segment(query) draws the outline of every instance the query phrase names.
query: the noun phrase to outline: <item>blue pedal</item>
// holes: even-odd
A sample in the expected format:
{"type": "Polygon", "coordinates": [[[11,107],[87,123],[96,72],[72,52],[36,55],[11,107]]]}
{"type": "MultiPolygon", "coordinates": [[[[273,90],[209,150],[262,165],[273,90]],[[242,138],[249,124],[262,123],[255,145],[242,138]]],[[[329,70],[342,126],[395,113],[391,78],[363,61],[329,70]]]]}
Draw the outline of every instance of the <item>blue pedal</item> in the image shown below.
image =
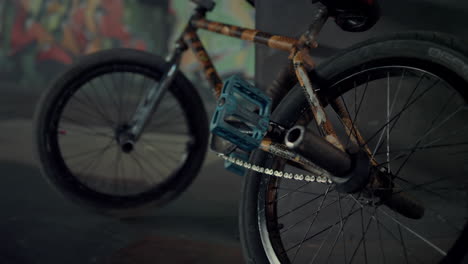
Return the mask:
{"type": "MultiPolygon", "coordinates": [[[[224,165],[225,169],[226,169],[241,176],[243,176],[245,174],[246,168],[243,167],[239,165],[234,162],[228,161],[230,160],[225,160],[224,165]]],[[[245,152],[237,151],[235,151],[229,155],[230,158],[234,158],[237,160],[241,160],[244,162],[248,162],[249,156],[249,154],[245,152]]]]}
{"type": "Polygon", "coordinates": [[[259,147],[262,140],[268,130],[271,104],[271,99],[265,94],[237,75],[235,75],[227,79],[220,96],[210,125],[210,129],[212,133],[234,144],[242,150],[249,152],[259,147]]]}

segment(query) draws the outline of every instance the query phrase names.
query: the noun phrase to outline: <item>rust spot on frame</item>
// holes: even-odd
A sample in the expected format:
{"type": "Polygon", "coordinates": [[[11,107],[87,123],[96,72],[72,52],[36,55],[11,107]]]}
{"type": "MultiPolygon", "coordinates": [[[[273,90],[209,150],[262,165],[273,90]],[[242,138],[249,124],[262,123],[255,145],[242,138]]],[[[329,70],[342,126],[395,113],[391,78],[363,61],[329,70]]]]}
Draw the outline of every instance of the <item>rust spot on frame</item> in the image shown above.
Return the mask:
{"type": "Polygon", "coordinates": [[[214,69],[212,68],[210,68],[206,70],[205,73],[207,75],[212,75],[210,74],[214,73],[214,69]]]}
{"type": "Polygon", "coordinates": [[[230,35],[230,27],[226,26],[224,26],[221,28],[221,32],[219,33],[222,33],[224,35],[230,35]]]}
{"type": "Polygon", "coordinates": [[[233,37],[241,38],[242,32],[242,28],[241,28],[237,26],[231,26],[232,29],[230,31],[230,36],[233,37]]]}
{"type": "Polygon", "coordinates": [[[268,44],[267,45],[272,48],[284,50],[291,50],[297,41],[294,39],[288,38],[290,37],[279,36],[273,35],[275,36],[271,36],[268,40],[268,44]]]}
{"type": "MultiPolygon", "coordinates": [[[[358,146],[362,146],[368,155],[372,158],[372,152],[369,148],[365,141],[360,132],[352,121],[351,117],[343,104],[339,99],[336,99],[330,103],[334,109],[337,113],[343,122],[347,134],[351,139],[352,142],[358,146]]],[[[376,160],[373,157],[371,160],[372,165],[377,166],[378,164],[376,160]]]]}
{"type": "Polygon", "coordinates": [[[261,142],[261,144],[260,144],[263,149],[269,149],[269,148],[272,143],[271,139],[268,138],[264,138],[261,142]]]}
{"type": "Polygon", "coordinates": [[[195,32],[188,30],[184,35],[184,39],[191,48],[194,53],[200,62],[203,66],[204,71],[205,75],[208,80],[212,85],[214,94],[217,99],[220,96],[223,85],[222,81],[213,65],[212,61],[204,48],[201,43],[200,40],[195,32]]]}
{"type": "Polygon", "coordinates": [[[255,36],[258,32],[258,30],[252,30],[246,29],[242,31],[241,35],[241,39],[249,41],[254,41],[255,37],[255,36]]]}
{"type": "Polygon", "coordinates": [[[239,38],[250,41],[266,45],[272,48],[289,51],[291,51],[298,41],[297,39],[284,36],[278,36],[256,30],[244,28],[222,23],[210,21],[205,19],[198,19],[192,21],[192,25],[197,28],[200,28],[219,33],[228,36],[239,38]]]}
{"type": "Polygon", "coordinates": [[[208,30],[213,31],[217,31],[218,27],[219,29],[220,23],[216,22],[211,22],[207,24],[206,25],[208,30]]]}
{"type": "Polygon", "coordinates": [[[316,91],[314,90],[307,74],[307,71],[304,65],[303,58],[303,51],[297,51],[293,59],[294,66],[296,71],[296,75],[301,86],[308,101],[316,122],[326,136],[326,140],[342,151],[344,151],[344,147],[340,142],[336,133],[333,128],[332,124],[328,119],[318,98],[316,91]]]}
{"type": "Polygon", "coordinates": [[[296,65],[301,65],[305,66],[308,70],[313,70],[311,69],[315,68],[315,64],[312,59],[308,52],[309,52],[309,49],[303,49],[296,52],[295,53],[293,57],[293,63],[296,65]]]}

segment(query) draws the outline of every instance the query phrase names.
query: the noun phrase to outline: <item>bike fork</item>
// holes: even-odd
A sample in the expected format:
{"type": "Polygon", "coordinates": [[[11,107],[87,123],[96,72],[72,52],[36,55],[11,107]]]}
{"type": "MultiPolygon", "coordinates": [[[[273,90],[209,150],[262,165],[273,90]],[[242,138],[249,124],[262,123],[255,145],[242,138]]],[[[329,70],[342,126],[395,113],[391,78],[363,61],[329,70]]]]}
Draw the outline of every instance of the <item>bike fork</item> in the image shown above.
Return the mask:
{"type": "Polygon", "coordinates": [[[182,43],[177,43],[174,52],[166,58],[167,63],[169,66],[164,73],[159,83],[156,84],[151,87],[140,101],[127,129],[125,132],[120,134],[118,140],[123,150],[127,152],[133,150],[134,144],[138,141],[149,121],[159,105],[162,99],[172,83],[179,69],[181,57],[186,48],[186,46],[182,43]]]}

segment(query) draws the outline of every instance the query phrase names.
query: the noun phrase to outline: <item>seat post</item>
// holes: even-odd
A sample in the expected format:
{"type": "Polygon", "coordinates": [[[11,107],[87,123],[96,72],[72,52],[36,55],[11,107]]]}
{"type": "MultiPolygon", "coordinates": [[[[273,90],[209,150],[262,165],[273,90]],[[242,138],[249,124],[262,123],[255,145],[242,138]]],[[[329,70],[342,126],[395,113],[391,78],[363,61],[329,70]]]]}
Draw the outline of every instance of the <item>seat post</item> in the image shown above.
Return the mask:
{"type": "Polygon", "coordinates": [[[320,32],[328,18],[328,8],[323,4],[319,2],[313,4],[317,7],[314,15],[313,20],[308,29],[301,37],[299,41],[299,46],[304,45],[311,47],[314,47],[315,45],[316,38],[320,32]]]}

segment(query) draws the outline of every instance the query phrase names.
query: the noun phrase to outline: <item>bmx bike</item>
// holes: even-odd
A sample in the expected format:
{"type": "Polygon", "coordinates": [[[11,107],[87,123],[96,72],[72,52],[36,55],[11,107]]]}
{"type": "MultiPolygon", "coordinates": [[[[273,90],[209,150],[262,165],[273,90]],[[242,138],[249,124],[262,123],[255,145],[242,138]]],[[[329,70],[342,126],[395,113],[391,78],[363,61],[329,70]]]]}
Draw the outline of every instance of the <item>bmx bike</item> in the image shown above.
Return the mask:
{"type": "Polygon", "coordinates": [[[309,263],[313,262],[380,263],[461,262],[468,244],[467,224],[468,198],[467,192],[468,114],[468,50],[465,44],[451,36],[427,32],[402,33],[366,41],[342,51],[316,67],[311,54],[317,45],[316,37],[329,17],[334,17],[337,24],[345,31],[363,31],[373,26],[380,16],[376,1],[314,1],[315,13],[309,29],[299,38],[281,36],[207,20],[205,15],[215,7],[212,0],[193,0],[197,7],[166,60],[145,52],[127,49],[115,49],[97,52],[81,58],[57,78],[41,98],[35,115],[34,134],[35,150],[42,173],[63,195],[85,206],[119,215],[129,214],[150,206],[161,205],[173,199],[189,185],[197,174],[204,159],[211,130],[211,146],[225,161],[228,168],[244,175],[240,213],[241,240],[248,263],[309,263]],[[271,85],[262,91],[234,75],[223,83],[197,35],[199,28],[289,52],[289,62],[271,85]],[[195,88],[179,69],[181,55],[190,48],[195,53],[218,100],[210,127],[202,101],[195,88]]]}

